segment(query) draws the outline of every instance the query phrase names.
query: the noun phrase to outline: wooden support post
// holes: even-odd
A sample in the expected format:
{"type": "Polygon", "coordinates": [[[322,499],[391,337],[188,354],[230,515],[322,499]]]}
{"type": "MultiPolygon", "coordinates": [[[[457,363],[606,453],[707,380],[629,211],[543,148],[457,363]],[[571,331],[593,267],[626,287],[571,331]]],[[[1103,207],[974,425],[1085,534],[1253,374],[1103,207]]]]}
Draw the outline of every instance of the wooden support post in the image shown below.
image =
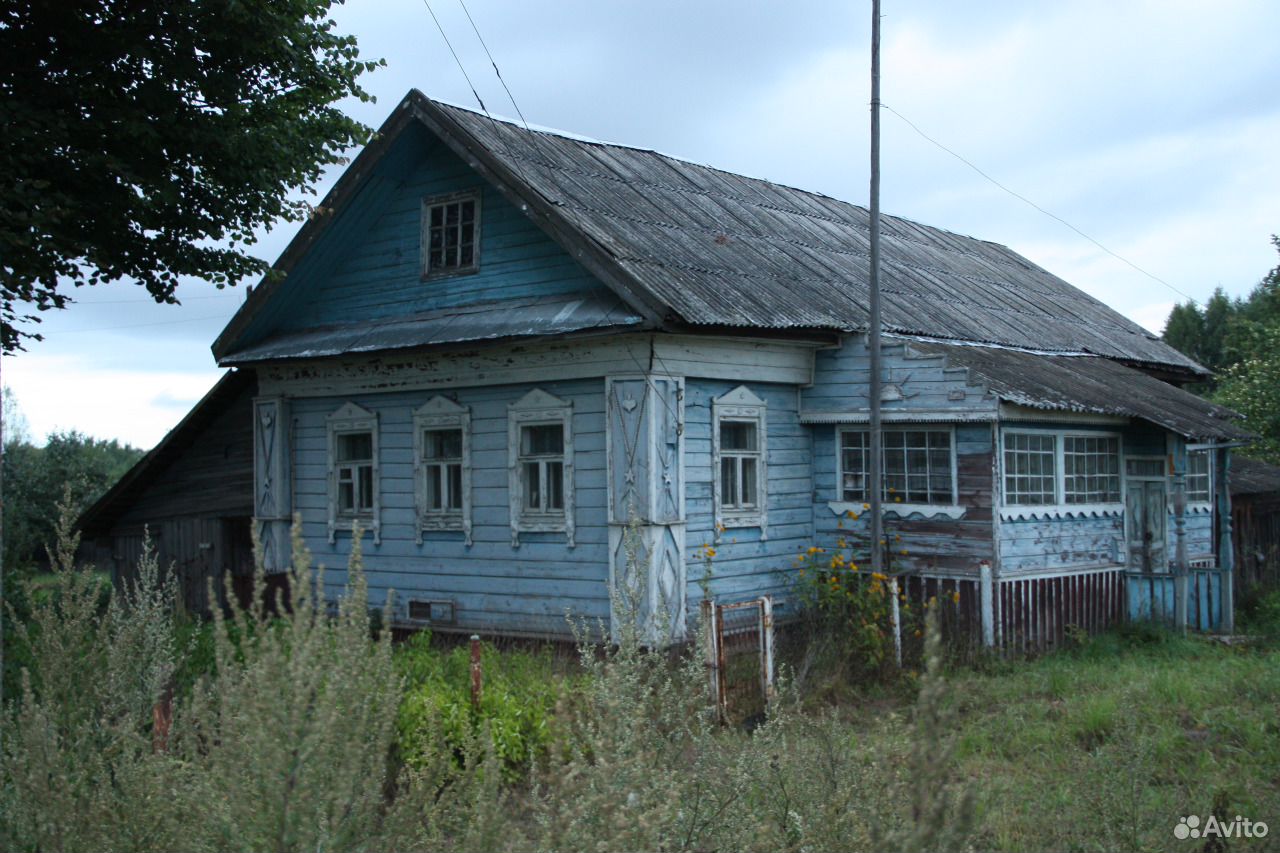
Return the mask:
{"type": "Polygon", "coordinates": [[[470,638],[470,685],[471,701],[473,709],[479,710],[482,699],[483,682],[482,667],[482,648],[479,636],[473,634],[470,638]]]}
{"type": "Polygon", "coordinates": [[[1178,631],[1185,633],[1188,625],[1188,603],[1189,595],[1188,578],[1189,572],[1185,532],[1187,451],[1185,442],[1175,439],[1171,436],[1169,441],[1172,465],[1172,482],[1175,535],[1175,557],[1174,561],[1175,583],[1174,592],[1175,626],[1178,631]]]}
{"type": "Polygon", "coordinates": [[[719,666],[719,639],[716,616],[717,608],[714,600],[704,598],[701,602],[702,625],[706,633],[705,662],[708,678],[710,699],[718,720],[722,719],[721,706],[719,666]]]}
{"type": "Polygon", "coordinates": [[[1234,579],[1235,557],[1232,529],[1233,524],[1231,498],[1229,488],[1229,471],[1232,451],[1228,448],[1219,448],[1214,451],[1213,463],[1215,508],[1218,518],[1217,564],[1220,570],[1221,582],[1221,616],[1218,630],[1225,634],[1234,634],[1234,579]]]}

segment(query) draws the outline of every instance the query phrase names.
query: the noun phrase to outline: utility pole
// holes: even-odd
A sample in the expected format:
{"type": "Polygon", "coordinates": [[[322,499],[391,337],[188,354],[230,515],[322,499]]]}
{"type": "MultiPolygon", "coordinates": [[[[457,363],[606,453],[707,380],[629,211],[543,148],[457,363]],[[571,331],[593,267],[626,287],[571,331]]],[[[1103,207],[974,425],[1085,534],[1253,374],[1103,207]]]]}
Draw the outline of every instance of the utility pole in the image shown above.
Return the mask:
{"type": "Polygon", "coordinates": [[[880,0],[872,0],[870,188],[870,253],[868,345],[870,357],[869,418],[870,483],[868,487],[871,518],[871,571],[884,572],[884,536],[882,505],[881,360],[880,249],[880,0]]]}

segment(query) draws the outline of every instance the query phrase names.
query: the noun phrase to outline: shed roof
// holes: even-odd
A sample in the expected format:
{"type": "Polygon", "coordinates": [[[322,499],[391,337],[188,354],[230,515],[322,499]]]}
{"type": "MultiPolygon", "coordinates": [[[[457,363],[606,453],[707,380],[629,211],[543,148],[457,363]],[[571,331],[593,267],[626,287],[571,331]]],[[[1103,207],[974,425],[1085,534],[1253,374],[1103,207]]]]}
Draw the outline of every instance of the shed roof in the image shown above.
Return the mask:
{"type": "Polygon", "coordinates": [[[1280,494],[1280,467],[1261,461],[1233,454],[1228,475],[1231,495],[1280,494]]]}
{"type": "MultiPolygon", "coordinates": [[[[227,371],[182,420],[172,429],[104,494],[81,514],[75,525],[84,537],[91,538],[106,534],[133,503],[166,469],[198,440],[204,430],[244,393],[253,394],[257,388],[256,375],[253,371],[227,371]]],[[[251,513],[251,488],[246,495],[246,511],[251,513]]]]}
{"type": "Polygon", "coordinates": [[[1004,402],[1040,409],[1121,416],[1142,419],[1189,438],[1230,441],[1251,438],[1252,434],[1233,423],[1240,415],[1136,369],[1102,357],[1087,355],[1054,355],[997,347],[912,341],[911,348],[928,354],[944,356],[951,366],[968,368],[970,381],[984,385],[1004,402]]]}
{"type": "MultiPolygon", "coordinates": [[[[869,214],[865,208],[813,193],[696,164],[648,150],[598,142],[523,127],[432,100],[413,89],[322,205],[328,209],[345,204],[393,136],[418,119],[531,216],[650,323],[746,329],[861,330],[868,322],[869,214]]],[[[1047,351],[1088,353],[1202,374],[1203,368],[1118,312],[1004,246],[891,216],[882,217],[883,320],[887,331],[945,339],[993,343],[1047,351]]],[[[277,285],[269,280],[249,298],[213,347],[224,364],[237,348],[236,338],[277,285]]],[[[306,225],[276,266],[287,269],[318,237],[330,216],[306,225]]]]}

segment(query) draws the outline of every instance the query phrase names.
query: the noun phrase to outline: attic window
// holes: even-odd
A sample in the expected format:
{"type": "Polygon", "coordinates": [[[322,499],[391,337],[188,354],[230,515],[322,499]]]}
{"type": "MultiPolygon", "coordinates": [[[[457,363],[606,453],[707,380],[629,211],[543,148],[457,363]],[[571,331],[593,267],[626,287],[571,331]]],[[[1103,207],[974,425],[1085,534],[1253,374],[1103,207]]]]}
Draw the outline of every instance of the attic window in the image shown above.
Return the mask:
{"type": "Polygon", "coordinates": [[[477,193],[467,192],[426,198],[423,202],[422,225],[422,252],[423,276],[428,277],[473,272],[478,268],[478,253],[480,217],[480,200],[477,193]]]}

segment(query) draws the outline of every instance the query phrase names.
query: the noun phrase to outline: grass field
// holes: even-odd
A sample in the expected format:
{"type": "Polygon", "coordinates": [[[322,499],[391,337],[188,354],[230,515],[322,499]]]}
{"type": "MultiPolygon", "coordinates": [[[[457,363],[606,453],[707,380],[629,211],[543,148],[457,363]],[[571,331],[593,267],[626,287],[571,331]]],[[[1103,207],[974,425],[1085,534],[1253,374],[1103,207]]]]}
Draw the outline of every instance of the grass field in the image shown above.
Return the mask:
{"type": "MultiPolygon", "coordinates": [[[[1216,814],[1219,820],[1233,821],[1236,815],[1266,822],[1280,833],[1280,653],[1234,648],[1203,638],[1181,639],[1159,630],[1134,625],[1123,632],[1087,641],[1082,647],[1035,661],[992,665],[984,671],[953,672],[947,699],[953,712],[958,770],[976,791],[975,849],[1020,850],[1200,850],[1205,841],[1177,840],[1172,832],[1182,816],[1216,814]]],[[[909,748],[900,713],[870,713],[865,734],[868,744],[888,744],[886,760],[901,760],[909,748]]],[[[1230,849],[1268,849],[1278,846],[1275,831],[1263,840],[1230,840],[1230,849]]]]}

